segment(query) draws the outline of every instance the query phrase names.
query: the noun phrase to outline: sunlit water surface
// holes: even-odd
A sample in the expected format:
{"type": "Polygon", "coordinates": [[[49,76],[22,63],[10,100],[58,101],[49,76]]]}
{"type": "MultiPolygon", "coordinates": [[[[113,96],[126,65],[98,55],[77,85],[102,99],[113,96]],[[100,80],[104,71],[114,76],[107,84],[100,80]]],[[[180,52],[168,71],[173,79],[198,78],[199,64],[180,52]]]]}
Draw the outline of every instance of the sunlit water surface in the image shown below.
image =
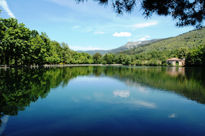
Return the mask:
{"type": "Polygon", "coordinates": [[[67,67],[68,68],[36,69],[14,69],[0,70],[0,116],[1,120],[0,127],[0,135],[5,136],[50,136],[55,135],[64,136],[82,135],[93,136],[121,136],[137,136],[135,135],[146,136],[154,135],[171,136],[175,135],[184,136],[205,136],[205,72],[203,68],[178,68],[172,67],[168,68],[158,67],[67,67]]]}

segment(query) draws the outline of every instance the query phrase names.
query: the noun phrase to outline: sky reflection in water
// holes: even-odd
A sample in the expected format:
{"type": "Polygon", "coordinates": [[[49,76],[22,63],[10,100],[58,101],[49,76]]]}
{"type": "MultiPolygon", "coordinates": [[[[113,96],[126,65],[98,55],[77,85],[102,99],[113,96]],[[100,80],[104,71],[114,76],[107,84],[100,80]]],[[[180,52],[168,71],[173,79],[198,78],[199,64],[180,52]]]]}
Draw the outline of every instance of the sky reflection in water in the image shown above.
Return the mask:
{"type": "Polygon", "coordinates": [[[37,70],[31,71],[31,75],[24,75],[29,71],[19,70],[16,74],[15,70],[5,74],[5,71],[1,71],[2,78],[1,83],[5,85],[0,88],[4,95],[0,94],[1,100],[1,122],[0,134],[16,136],[25,135],[116,135],[197,135],[199,136],[205,134],[205,123],[204,86],[203,72],[201,72],[201,76],[196,73],[200,70],[188,69],[180,69],[170,70],[166,68],[151,68],[105,67],[85,67],[81,68],[77,67],[73,68],[37,70]],[[16,82],[9,82],[10,88],[5,84],[13,78],[21,80],[22,86],[16,87],[16,82]]]}

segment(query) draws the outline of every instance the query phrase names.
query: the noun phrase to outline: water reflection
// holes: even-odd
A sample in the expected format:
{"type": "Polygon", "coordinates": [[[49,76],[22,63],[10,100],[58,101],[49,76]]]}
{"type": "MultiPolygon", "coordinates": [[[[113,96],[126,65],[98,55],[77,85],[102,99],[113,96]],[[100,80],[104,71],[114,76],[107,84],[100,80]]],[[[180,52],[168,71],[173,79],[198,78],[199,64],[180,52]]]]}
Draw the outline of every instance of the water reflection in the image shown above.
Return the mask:
{"type": "Polygon", "coordinates": [[[132,100],[127,102],[128,104],[132,104],[137,106],[142,107],[153,109],[157,107],[155,103],[146,101],[138,100],[132,100]]]}
{"type": "Polygon", "coordinates": [[[123,97],[121,98],[126,98],[130,96],[130,91],[128,90],[115,90],[117,91],[113,91],[114,96],[123,97]]]}
{"type": "Polygon", "coordinates": [[[171,76],[176,76],[174,77],[181,76],[185,76],[185,67],[168,67],[167,69],[167,73],[171,76]]]}
{"type": "MultiPolygon", "coordinates": [[[[162,91],[169,92],[171,91],[177,94],[184,96],[189,99],[193,100],[199,103],[205,104],[205,70],[202,68],[196,68],[156,67],[67,67],[67,68],[35,69],[9,69],[5,70],[1,69],[0,72],[0,116],[1,120],[0,123],[1,127],[0,130],[0,134],[4,130],[6,122],[8,115],[17,115],[19,111],[23,111],[27,107],[33,102],[35,102],[40,98],[46,98],[52,88],[56,88],[60,86],[66,87],[71,80],[77,78],[75,77],[89,76],[88,80],[84,78],[85,79],[81,78],[83,81],[90,82],[90,84],[94,84],[98,77],[106,77],[110,78],[115,79],[122,82],[131,87],[137,87],[137,91],[141,93],[148,93],[148,87],[159,89],[162,91]]],[[[118,101],[114,101],[124,104],[136,105],[138,107],[144,107],[154,109],[158,107],[158,105],[151,101],[147,101],[143,99],[139,99],[131,97],[131,90],[123,90],[120,88],[117,90],[112,90],[112,96],[116,99],[123,99],[118,101]]],[[[110,98],[104,99],[102,91],[98,91],[93,95],[98,101],[102,100],[104,102],[113,102],[112,99],[114,98],[110,98]]],[[[166,117],[170,118],[174,118],[178,117],[177,113],[171,113],[166,117]]],[[[92,99],[91,97],[83,94],[86,100],[92,99]]],[[[71,99],[76,102],[81,101],[73,97],[71,99]]]]}
{"type": "Polygon", "coordinates": [[[0,133],[0,135],[2,135],[6,127],[9,117],[9,116],[6,115],[2,117],[1,120],[0,133]]]}
{"type": "Polygon", "coordinates": [[[173,113],[169,115],[168,118],[176,118],[176,113],[173,113]]]}

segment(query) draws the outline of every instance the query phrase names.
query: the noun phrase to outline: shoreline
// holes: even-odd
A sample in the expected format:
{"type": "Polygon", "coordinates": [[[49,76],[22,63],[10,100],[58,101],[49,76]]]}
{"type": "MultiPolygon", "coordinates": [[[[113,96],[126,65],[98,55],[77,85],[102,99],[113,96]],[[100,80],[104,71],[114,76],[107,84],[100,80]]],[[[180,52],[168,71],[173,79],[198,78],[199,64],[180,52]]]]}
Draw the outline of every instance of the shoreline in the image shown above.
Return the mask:
{"type": "Polygon", "coordinates": [[[103,66],[138,66],[153,67],[179,67],[177,68],[184,67],[204,67],[202,66],[167,66],[159,65],[155,66],[141,65],[131,65],[115,64],[47,64],[43,65],[29,65],[31,66],[21,65],[17,66],[13,65],[10,66],[6,65],[0,65],[0,69],[4,69],[17,68],[53,68],[57,67],[55,68],[71,67],[81,67],[96,66],[100,66],[98,67],[103,66]]]}
{"type": "Polygon", "coordinates": [[[47,65],[48,64],[42,66],[46,68],[51,67],[73,67],[86,66],[124,66],[121,64],[61,64],[47,65]]]}
{"type": "Polygon", "coordinates": [[[0,69],[17,68],[25,67],[30,68],[38,68],[42,67],[46,68],[57,67],[76,67],[91,66],[124,66],[121,64],[46,64],[44,65],[32,65],[28,66],[22,65],[17,66],[11,65],[12,66],[6,65],[0,65],[0,69]]]}

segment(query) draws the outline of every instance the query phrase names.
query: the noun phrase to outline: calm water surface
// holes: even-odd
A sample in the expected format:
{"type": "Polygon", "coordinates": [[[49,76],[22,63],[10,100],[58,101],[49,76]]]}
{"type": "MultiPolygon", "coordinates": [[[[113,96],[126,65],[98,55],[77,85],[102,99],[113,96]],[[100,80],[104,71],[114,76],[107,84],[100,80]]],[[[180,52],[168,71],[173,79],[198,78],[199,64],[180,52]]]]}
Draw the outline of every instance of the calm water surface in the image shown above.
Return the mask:
{"type": "Polygon", "coordinates": [[[115,136],[137,136],[148,136],[152,135],[161,136],[174,136],[205,136],[205,69],[201,68],[178,68],[172,67],[168,68],[162,67],[67,67],[68,68],[36,69],[14,69],[0,70],[0,135],[5,136],[50,136],[54,135],[65,136],[115,136]]]}

